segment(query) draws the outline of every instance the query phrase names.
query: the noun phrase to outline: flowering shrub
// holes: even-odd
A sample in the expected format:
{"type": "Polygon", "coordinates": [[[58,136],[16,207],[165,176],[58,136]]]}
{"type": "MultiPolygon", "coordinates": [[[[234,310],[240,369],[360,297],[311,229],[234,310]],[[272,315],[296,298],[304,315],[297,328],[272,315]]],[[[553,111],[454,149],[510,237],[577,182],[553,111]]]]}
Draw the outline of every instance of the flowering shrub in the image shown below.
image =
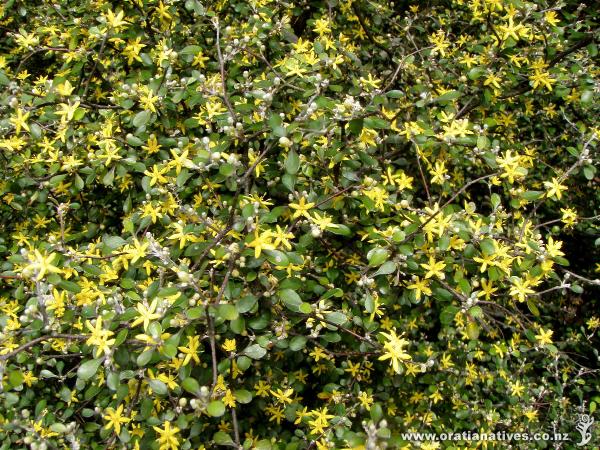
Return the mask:
{"type": "Polygon", "coordinates": [[[598,229],[600,202],[596,171],[599,128],[598,12],[592,3],[509,0],[464,0],[431,2],[234,0],[41,1],[8,0],[0,10],[3,39],[0,52],[0,219],[0,449],[178,449],[231,447],[249,449],[334,449],[437,448],[439,442],[414,443],[402,436],[407,431],[455,432],[536,431],[572,433],[579,413],[593,414],[600,399],[598,389],[598,229]]]}

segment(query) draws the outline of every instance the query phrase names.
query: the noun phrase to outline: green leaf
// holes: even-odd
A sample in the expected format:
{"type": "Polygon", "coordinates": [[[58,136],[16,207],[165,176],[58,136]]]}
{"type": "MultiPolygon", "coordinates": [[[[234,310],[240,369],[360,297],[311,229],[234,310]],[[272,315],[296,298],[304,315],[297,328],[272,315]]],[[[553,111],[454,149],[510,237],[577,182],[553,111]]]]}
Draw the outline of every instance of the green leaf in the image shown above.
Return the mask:
{"type": "Polygon", "coordinates": [[[268,261],[272,264],[276,266],[283,267],[287,267],[289,264],[289,260],[285,253],[281,251],[277,250],[265,250],[264,252],[268,261]]]}
{"type": "Polygon", "coordinates": [[[582,286],[578,284],[571,284],[570,289],[572,291],[578,294],[579,294],[583,293],[584,290],[582,286]]]}
{"type": "Polygon", "coordinates": [[[18,370],[14,370],[14,371],[9,372],[8,379],[9,383],[13,388],[16,387],[20,386],[23,382],[24,378],[23,374],[19,371],[18,370]]]}
{"type": "Polygon", "coordinates": [[[134,117],[132,123],[134,127],[139,128],[145,125],[149,120],[151,116],[151,111],[147,110],[145,110],[138,112],[134,117]]]}
{"type": "Polygon", "coordinates": [[[229,446],[233,445],[233,441],[230,435],[222,431],[218,431],[213,435],[213,439],[216,445],[229,446]]]}
{"type": "Polygon", "coordinates": [[[219,168],[219,173],[226,177],[228,177],[234,174],[235,170],[234,166],[232,164],[226,163],[222,164],[219,168]]]}
{"type": "Polygon", "coordinates": [[[300,160],[298,155],[292,148],[288,153],[285,162],[285,169],[288,174],[294,175],[298,172],[300,164],[300,160]]]}
{"type": "Polygon", "coordinates": [[[391,90],[387,92],[386,95],[391,98],[400,98],[404,97],[404,93],[402,91],[398,90],[391,90]]]}
{"type": "Polygon", "coordinates": [[[237,319],[239,315],[238,311],[234,305],[228,304],[222,304],[217,306],[217,315],[225,320],[233,320],[237,319]]]}
{"type": "Polygon", "coordinates": [[[250,294],[242,298],[236,303],[236,307],[239,313],[242,314],[250,311],[256,305],[257,301],[257,297],[253,295],[250,294]]]}
{"type": "Polygon", "coordinates": [[[150,350],[146,350],[139,354],[136,361],[138,366],[142,367],[146,365],[152,358],[154,351],[153,349],[148,349],[150,350]]]}
{"type": "Polygon", "coordinates": [[[243,351],[243,354],[253,359],[260,359],[265,356],[267,352],[264,348],[257,344],[253,344],[249,346],[243,351]]]}
{"type": "Polygon", "coordinates": [[[543,191],[527,191],[523,193],[522,192],[521,197],[524,199],[530,201],[534,201],[540,198],[541,198],[544,193],[543,191]]]}
{"type": "Polygon", "coordinates": [[[327,320],[337,325],[341,325],[347,322],[347,318],[345,314],[341,312],[337,311],[325,314],[326,321],[327,320]]]}
{"type": "Polygon", "coordinates": [[[435,102],[442,102],[454,100],[458,98],[462,95],[459,91],[454,90],[452,91],[446,92],[446,93],[438,97],[433,100],[435,102]]]}
{"type": "Polygon", "coordinates": [[[585,165],[583,168],[583,173],[586,179],[589,180],[593,180],[595,176],[596,170],[596,168],[594,166],[590,165],[585,165]]]}
{"type": "Polygon", "coordinates": [[[527,301],[527,305],[530,311],[534,316],[538,317],[540,316],[540,312],[539,310],[532,299],[528,299],[527,301]]]}
{"type": "Polygon", "coordinates": [[[321,300],[324,300],[334,296],[337,297],[341,297],[344,295],[344,291],[342,289],[338,288],[329,289],[326,293],[321,296],[321,300]]]}
{"type": "Polygon", "coordinates": [[[297,176],[293,175],[287,173],[283,175],[282,179],[282,183],[289,191],[293,191],[296,182],[297,176]]]}
{"type": "Polygon", "coordinates": [[[479,327],[476,322],[472,321],[470,321],[467,325],[467,334],[470,339],[474,340],[478,339],[480,331],[479,327]]]}
{"type": "Polygon", "coordinates": [[[50,430],[56,433],[62,434],[67,432],[67,428],[64,424],[57,422],[58,423],[54,423],[50,426],[50,430]]]}
{"type": "Polygon", "coordinates": [[[240,390],[236,390],[234,394],[237,402],[244,404],[250,403],[252,400],[252,394],[250,391],[243,389],[238,389],[240,390]]]}
{"type": "Polygon", "coordinates": [[[546,349],[548,349],[552,354],[556,354],[558,353],[558,349],[555,345],[551,344],[545,344],[546,349]]]}
{"type": "Polygon", "coordinates": [[[110,372],[106,378],[107,382],[107,386],[113,391],[116,391],[120,384],[120,381],[119,374],[115,372],[110,372]]]}
{"type": "Polygon", "coordinates": [[[195,308],[191,308],[185,312],[187,316],[190,320],[194,320],[197,319],[205,314],[204,308],[202,307],[193,307],[195,308]]]}
{"type": "Polygon", "coordinates": [[[495,193],[493,193],[490,198],[492,206],[496,210],[501,203],[501,200],[499,195],[495,193]]]}
{"type": "Polygon", "coordinates": [[[81,288],[77,283],[70,281],[65,280],[61,280],[57,287],[59,287],[63,289],[73,293],[77,293],[81,292],[81,288]]]}
{"type": "Polygon", "coordinates": [[[481,77],[486,71],[484,68],[478,67],[474,67],[469,71],[467,77],[471,80],[475,80],[481,77]]]}
{"type": "Polygon", "coordinates": [[[468,311],[468,312],[471,316],[475,318],[479,318],[483,316],[483,311],[481,307],[479,306],[472,306],[468,311]]]}
{"type": "Polygon", "coordinates": [[[307,340],[307,338],[303,336],[296,336],[291,339],[291,340],[289,344],[289,349],[292,351],[296,352],[305,348],[307,340]]]}
{"type": "Polygon", "coordinates": [[[349,122],[347,126],[348,132],[354,135],[358,136],[361,132],[363,128],[363,123],[364,125],[363,119],[354,119],[349,122]]]}
{"type": "Polygon", "coordinates": [[[368,263],[370,267],[379,266],[388,259],[389,253],[386,249],[378,247],[374,247],[376,248],[371,249],[367,254],[368,263]]]}
{"type": "Polygon", "coordinates": [[[365,128],[366,127],[372,129],[385,129],[389,128],[389,124],[386,120],[376,117],[367,117],[369,118],[365,118],[363,123],[365,128]]]}
{"type": "Polygon", "coordinates": [[[130,133],[128,135],[127,133],[126,139],[127,143],[132,146],[142,146],[144,143],[141,139],[137,137],[130,133]]]}
{"type": "Polygon", "coordinates": [[[116,249],[127,244],[127,241],[126,241],[122,238],[118,236],[109,236],[111,237],[106,237],[104,240],[105,245],[109,247],[112,251],[116,249]]]}
{"type": "Polygon", "coordinates": [[[157,379],[151,379],[147,381],[150,388],[151,388],[153,392],[160,396],[166,395],[168,393],[168,389],[166,384],[162,381],[157,379]]]}
{"type": "Polygon", "coordinates": [[[374,276],[383,275],[387,275],[392,273],[396,271],[397,267],[395,262],[391,261],[386,261],[386,262],[382,264],[378,270],[372,275],[374,276]]]}
{"type": "Polygon", "coordinates": [[[490,256],[496,252],[496,248],[493,240],[491,239],[485,239],[480,242],[480,246],[483,252],[486,256],[490,256]]]}
{"type": "Polygon", "coordinates": [[[309,303],[305,302],[302,302],[299,308],[299,312],[303,313],[304,314],[308,314],[312,313],[312,307],[309,303]]]}
{"type": "Polygon", "coordinates": [[[347,226],[343,224],[337,224],[336,223],[337,227],[331,228],[327,228],[327,231],[337,235],[345,236],[347,237],[352,235],[352,233],[351,229],[347,226]]]}
{"type": "Polygon", "coordinates": [[[449,305],[443,309],[440,315],[440,321],[442,325],[450,325],[453,321],[455,316],[460,310],[461,309],[453,305],[449,305]]]}
{"type": "Polygon", "coordinates": [[[223,402],[219,400],[213,400],[208,404],[206,412],[212,417],[221,417],[225,412],[225,406],[223,402]]]}
{"type": "Polygon", "coordinates": [[[299,312],[301,304],[302,304],[302,300],[298,294],[294,290],[290,289],[284,289],[279,292],[279,297],[284,304],[287,308],[294,312],[299,312]]]}
{"type": "Polygon", "coordinates": [[[77,377],[85,381],[93,377],[96,373],[102,362],[105,358],[99,358],[86,361],[80,365],[77,371],[77,377]]]}

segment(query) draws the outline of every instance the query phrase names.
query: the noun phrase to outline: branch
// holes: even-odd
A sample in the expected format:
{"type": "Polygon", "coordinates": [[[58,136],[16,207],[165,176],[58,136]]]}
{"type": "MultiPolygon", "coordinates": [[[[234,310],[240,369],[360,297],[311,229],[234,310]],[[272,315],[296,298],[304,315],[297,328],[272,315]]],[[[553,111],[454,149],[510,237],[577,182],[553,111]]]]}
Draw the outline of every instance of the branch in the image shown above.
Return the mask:
{"type": "Polygon", "coordinates": [[[227,92],[227,88],[225,74],[225,66],[221,50],[220,41],[220,27],[218,18],[214,19],[213,23],[216,29],[216,44],[221,78],[222,90],[223,99],[230,114],[235,123],[237,121],[237,117],[235,112],[229,99],[227,92]]]}
{"type": "Polygon", "coordinates": [[[438,215],[442,212],[444,208],[452,202],[469,187],[474,184],[481,181],[499,175],[496,173],[492,173],[478,178],[469,182],[460,189],[448,200],[440,207],[438,211],[433,214],[431,214],[427,220],[419,225],[417,229],[405,237],[398,245],[406,243],[407,241],[418,233],[430,222],[438,215]]]}
{"type": "Polygon", "coordinates": [[[98,63],[101,58],[109,35],[111,30],[110,26],[106,31],[98,54],[91,71],[86,80],[81,98],[85,100],[91,79],[95,73],[98,63]]]}
{"type": "Polygon", "coordinates": [[[17,354],[30,348],[41,342],[46,341],[52,339],[61,339],[82,340],[86,340],[90,337],[86,335],[62,334],[53,334],[51,335],[41,336],[30,341],[20,346],[14,350],[6,354],[0,355],[0,361],[4,361],[9,359],[17,354]]]}

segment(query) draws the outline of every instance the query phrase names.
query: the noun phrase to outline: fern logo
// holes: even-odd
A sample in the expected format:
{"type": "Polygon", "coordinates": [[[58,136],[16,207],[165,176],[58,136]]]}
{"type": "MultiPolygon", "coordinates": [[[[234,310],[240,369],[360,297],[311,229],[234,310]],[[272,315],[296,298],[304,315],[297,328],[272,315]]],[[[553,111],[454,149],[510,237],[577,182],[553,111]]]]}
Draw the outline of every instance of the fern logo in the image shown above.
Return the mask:
{"type": "Polygon", "coordinates": [[[589,415],[585,414],[580,416],[577,422],[576,427],[577,431],[581,434],[581,441],[576,445],[582,446],[588,443],[591,439],[592,435],[591,431],[588,431],[594,422],[594,418],[589,415]]]}

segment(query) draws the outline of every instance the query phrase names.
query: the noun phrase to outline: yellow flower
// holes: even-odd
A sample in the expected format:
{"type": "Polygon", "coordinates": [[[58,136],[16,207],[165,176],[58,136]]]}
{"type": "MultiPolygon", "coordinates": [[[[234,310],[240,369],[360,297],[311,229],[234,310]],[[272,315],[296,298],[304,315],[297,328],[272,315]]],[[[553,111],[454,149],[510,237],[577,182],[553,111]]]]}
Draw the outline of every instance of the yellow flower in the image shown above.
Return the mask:
{"type": "Polygon", "coordinates": [[[508,294],[516,296],[519,302],[524,302],[528,294],[532,294],[536,292],[530,288],[530,280],[523,280],[519,278],[515,277],[512,281],[513,285],[510,290],[508,294]]]}
{"type": "Polygon", "coordinates": [[[407,286],[407,288],[416,291],[416,300],[420,300],[422,294],[425,294],[427,296],[431,296],[432,292],[429,286],[429,281],[426,279],[421,279],[417,276],[412,284],[407,286]]]}
{"type": "Polygon", "coordinates": [[[519,379],[515,383],[509,382],[510,387],[511,391],[511,395],[519,397],[522,395],[525,388],[522,384],[521,386],[519,379]]]}
{"type": "Polygon", "coordinates": [[[482,290],[477,293],[477,297],[480,297],[485,296],[485,300],[490,300],[491,295],[499,289],[493,287],[492,281],[489,281],[485,279],[481,279],[481,286],[482,290]]]}
{"type": "Polygon", "coordinates": [[[270,385],[263,380],[259,380],[254,386],[255,391],[256,390],[255,394],[260,397],[268,397],[269,393],[270,385]]]}
{"type": "Polygon", "coordinates": [[[143,61],[139,55],[140,50],[147,45],[140,43],[141,39],[142,38],[138,37],[134,41],[130,40],[126,46],[122,51],[123,55],[125,55],[128,59],[128,64],[131,65],[134,60],[139,61],[143,61]]]}
{"type": "Polygon", "coordinates": [[[110,346],[115,343],[115,339],[107,339],[114,334],[112,331],[103,329],[102,325],[103,319],[101,315],[97,317],[94,327],[88,319],[86,322],[86,326],[91,333],[90,337],[87,339],[86,344],[97,347],[95,355],[96,359],[102,353],[108,354],[111,350],[110,346]]]}
{"type": "Polygon", "coordinates": [[[202,51],[203,50],[199,50],[197,54],[194,57],[192,62],[192,66],[197,66],[200,68],[205,68],[206,66],[205,61],[209,60],[209,58],[205,56],[204,55],[202,51]]]}
{"type": "Polygon", "coordinates": [[[143,173],[149,177],[150,177],[150,186],[154,186],[157,182],[160,184],[166,183],[167,179],[162,174],[166,171],[163,169],[158,169],[157,165],[152,166],[152,171],[148,170],[147,170],[143,173]]]}
{"type": "Polygon", "coordinates": [[[278,248],[282,246],[287,250],[291,250],[292,246],[289,240],[290,239],[294,238],[294,234],[283,229],[278,225],[276,225],[276,230],[273,234],[274,239],[275,238],[273,243],[274,247],[278,248]]]}
{"type": "Polygon", "coordinates": [[[230,389],[227,389],[225,394],[222,399],[223,402],[226,406],[231,407],[235,407],[235,397],[233,393],[230,389]]]}
{"type": "Polygon", "coordinates": [[[236,350],[236,340],[234,339],[226,339],[222,346],[224,351],[231,352],[235,352],[236,350]]]}
{"type": "Polygon", "coordinates": [[[284,391],[278,387],[277,391],[270,390],[270,394],[276,399],[277,403],[281,403],[282,405],[291,404],[292,402],[291,396],[294,392],[293,388],[289,388],[284,391]]]}
{"type": "Polygon", "coordinates": [[[555,257],[564,256],[564,254],[560,249],[562,246],[563,242],[561,241],[554,241],[554,239],[550,236],[546,245],[546,250],[547,254],[551,257],[555,257]]]}
{"type": "Polygon", "coordinates": [[[431,180],[432,183],[437,184],[443,184],[445,181],[445,176],[447,172],[447,170],[443,161],[436,161],[435,165],[435,169],[432,169],[430,172],[433,176],[431,180]]]}
{"type": "Polygon", "coordinates": [[[529,75],[529,79],[533,88],[536,89],[541,86],[546,87],[549,91],[553,91],[552,84],[556,83],[556,79],[551,78],[549,72],[539,70],[535,70],[533,75],[529,75]]]}
{"type": "Polygon", "coordinates": [[[127,24],[126,20],[123,20],[124,16],[123,10],[119,11],[116,16],[113,11],[109,9],[104,16],[108,25],[117,32],[122,28],[127,28],[127,24]]]}
{"type": "Polygon", "coordinates": [[[540,333],[536,335],[535,336],[536,339],[539,345],[544,345],[553,343],[551,337],[553,333],[553,330],[545,330],[542,328],[540,328],[540,333]]]}
{"type": "Polygon", "coordinates": [[[315,206],[315,202],[306,202],[306,200],[303,196],[298,203],[289,203],[289,207],[295,210],[292,216],[292,219],[299,218],[297,217],[303,216],[310,219],[310,215],[308,213],[311,208],[315,206]]]}
{"type": "Polygon", "coordinates": [[[567,186],[560,184],[560,179],[555,177],[550,181],[544,181],[543,184],[548,190],[546,194],[548,198],[555,197],[560,200],[562,196],[562,191],[566,190],[567,186]]]}
{"type": "Polygon", "coordinates": [[[139,260],[140,258],[144,258],[146,255],[146,250],[149,245],[149,241],[142,244],[135,238],[133,246],[129,245],[127,250],[127,254],[132,264],[139,260]]]}
{"type": "Polygon", "coordinates": [[[568,207],[566,208],[561,208],[562,215],[561,220],[565,224],[567,228],[571,228],[576,223],[577,219],[577,212],[573,209],[568,207]]]}
{"type": "Polygon", "coordinates": [[[522,37],[527,36],[527,29],[524,25],[520,24],[514,24],[513,17],[508,17],[508,24],[498,26],[498,30],[502,33],[502,39],[505,40],[511,36],[516,42],[522,37]]]}
{"type": "Polygon", "coordinates": [[[152,320],[160,318],[162,314],[155,313],[157,307],[158,299],[159,298],[155,298],[149,306],[147,306],[140,302],[136,306],[139,316],[136,320],[131,323],[132,328],[142,323],[144,327],[144,331],[146,331],[149,325],[152,320]]]}
{"type": "Polygon", "coordinates": [[[334,418],[334,415],[327,414],[328,410],[328,407],[324,407],[320,410],[312,410],[311,415],[315,418],[309,422],[309,426],[312,434],[321,434],[325,432],[325,428],[329,427],[329,419],[334,418]]]}
{"type": "Polygon", "coordinates": [[[143,148],[149,155],[156,153],[160,150],[161,146],[158,143],[156,136],[153,134],[148,138],[146,146],[142,146],[142,150],[143,148]]]}
{"type": "Polygon", "coordinates": [[[402,336],[397,336],[395,330],[392,330],[388,333],[379,333],[388,340],[384,343],[384,354],[377,359],[380,360],[386,360],[390,358],[393,370],[397,373],[400,373],[400,362],[408,360],[412,357],[402,349],[411,342],[400,337],[402,336]]]}
{"type": "Polygon", "coordinates": [[[319,215],[319,213],[315,212],[313,212],[313,216],[309,216],[310,220],[316,224],[319,228],[322,232],[323,231],[328,228],[339,228],[339,225],[335,224],[332,223],[332,219],[324,214],[322,215],[324,216],[319,215]]]}
{"type": "Polygon", "coordinates": [[[556,11],[551,10],[553,11],[547,11],[544,15],[544,19],[548,24],[552,26],[556,26],[559,22],[559,20],[557,17],[556,11]]]}
{"type": "Polygon", "coordinates": [[[120,404],[116,410],[112,408],[107,408],[105,411],[106,414],[102,417],[109,423],[103,428],[108,429],[114,428],[116,435],[120,434],[121,428],[121,424],[130,422],[131,418],[123,416],[123,404],[120,404]]]}
{"type": "Polygon", "coordinates": [[[19,134],[22,128],[27,131],[29,131],[29,127],[26,121],[31,113],[29,112],[23,113],[24,111],[18,108],[16,110],[16,116],[9,119],[10,123],[12,123],[15,127],[15,134],[19,134]]]}
{"type": "Polygon", "coordinates": [[[54,252],[49,255],[42,254],[37,248],[34,251],[33,259],[30,258],[31,264],[27,265],[23,270],[23,275],[28,276],[33,273],[37,273],[35,280],[39,281],[48,273],[62,273],[61,269],[51,264],[57,256],[54,252]]]}
{"type": "Polygon", "coordinates": [[[589,330],[594,330],[600,327],[600,320],[598,317],[594,316],[591,317],[586,323],[589,330]]]}
{"type": "Polygon", "coordinates": [[[177,349],[186,355],[183,361],[182,365],[185,366],[193,359],[199,365],[200,361],[198,354],[198,350],[200,345],[200,338],[197,336],[190,336],[186,347],[181,346],[177,349]]]}
{"type": "Polygon", "coordinates": [[[312,30],[322,36],[326,33],[331,33],[331,25],[329,20],[327,17],[323,17],[315,21],[315,26],[312,30]]]}
{"type": "Polygon", "coordinates": [[[373,405],[374,400],[372,396],[363,391],[359,393],[358,399],[362,406],[368,411],[370,411],[371,407],[372,403],[373,405]]]}
{"type": "Polygon", "coordinates": [[[361,83],[366,86],[370,89],[376,89],[380,87],[381,81],[373,77],[371,73],[369,73],[367,78],[361,77],[360,80],[361,83]]]}
{"type": "Polygon", "coordinates": [[[431,256],[428,263],[421,264],[421,268],[422,267],[428,270],[424,277],[427,279],[436,276],[441,279],[445,279],[445,275],[442,270],[447,266],[443,261],[436,262],[434,257],[431,256]]]}
{"type": "Polygon", "coordinates": [[[27,371],[23,373],[23,382],[29,387],[31,387],[34,382],[38,381],[38,378],[34,376],[33,372],[29,371],[27,371]]]}
{"type": "Polygon", "coordinates": [[[163,425],[163,429],[153,425],[153,429],[158,433],[158,441],[160,445],[160,450],[175,450],[179,449],[179,439],[175,435],[179,433],[180,429],[177,427],[171,427],[171,421],[165,421],[163,425]]]}
{"type": "Polygon", "coordinates": [[[260,233],[259,232],[258,226],[255,230],[254,239],[246,245],[255,249],[255,258],[259,258],[263,250],[274,250],[275,246],[273,242],[273,233],[270,229],[260,233]]]}

